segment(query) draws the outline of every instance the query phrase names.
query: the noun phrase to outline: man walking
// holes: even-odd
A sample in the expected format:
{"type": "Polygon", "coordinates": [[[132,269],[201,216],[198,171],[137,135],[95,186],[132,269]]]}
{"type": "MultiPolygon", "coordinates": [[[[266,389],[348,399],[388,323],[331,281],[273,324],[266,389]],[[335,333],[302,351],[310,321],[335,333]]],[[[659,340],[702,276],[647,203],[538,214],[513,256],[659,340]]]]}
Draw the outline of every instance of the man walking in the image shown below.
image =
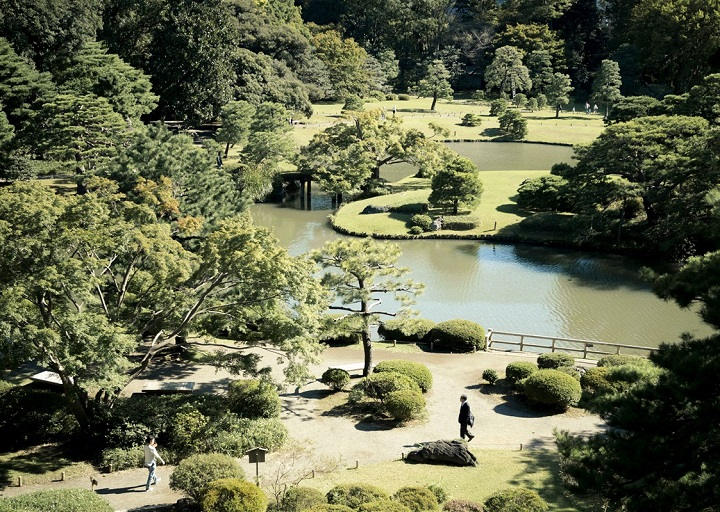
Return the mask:
{"type": "Polygon", "coordinates": [[[472,427],[474,423],[474,417],[470,409],[469,403],[467,401],[467,396],[463,394],[460,398],[461,405],[458,420],[460,424],[460,435],[463,440],[466,436],[469,443],[475,436],[469,432],[468,427],[472,427]]]}
{"type": "Polygon", "coordinates": [[[151,487],[150,486],[155,484],[162,479],[156,476],[156,471],[157,461],[165,465],[165,462],[156,450],[157,443],[154,436],[148,436],[146,439],[146,444],[144,448],[144,464],[148,471],[149,472],[146,485],[146,491],[150,491],[151,487]]]}

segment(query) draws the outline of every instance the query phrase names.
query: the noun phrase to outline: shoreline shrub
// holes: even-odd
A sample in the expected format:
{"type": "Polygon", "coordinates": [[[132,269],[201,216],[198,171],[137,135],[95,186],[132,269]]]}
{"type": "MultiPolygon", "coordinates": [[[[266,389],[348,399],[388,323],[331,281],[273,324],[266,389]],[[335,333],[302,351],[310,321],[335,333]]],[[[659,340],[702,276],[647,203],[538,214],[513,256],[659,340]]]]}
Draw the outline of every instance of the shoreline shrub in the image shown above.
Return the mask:
{"type": "Polygon", "coordinates": [[[408,377],[414,381],[419,387],[424,394],[431,389],[433,384],[433,376],[430,370],[423,364],[411,361],[401,360],[387,360],[381,362],[375,366],[374,373],[393,372],[399,373],[408,377]]]}
{"type": "Polygon", "coordinates": [[[381,323],[378,328],[378,333],[386,340],[390,340],[416,342],[420,342],[431,329],[435,326],[435,322],[426,319],[418,318],[405,318],[401,317],[390,320],[381,323]]]}
{"type": "Polygon", "coordinates": [[[406,506],[413,512],[429,512],[439,510],[439,505],[437,499],[434,493],[425,487],[409,487],[401,487],[393,496],[392,499],[406,506]]]}
{"type": "Polygon", "coordinates": [[[523,381],[523,390],[526,397],[531,401],[540,404],[565,409],[573,405],[577,405],[581,397],[582,391],[580,382],[571,376],[558,370],[548,369],[543,369],[535,372],[528,377],[523,381]]]}
{"type": "Polygon", "coordinates": [[[413,235],[420,235],[424,233],[425,231],[419,226],[413,226],[409,229],[409,233],[413,235]]]}
{"type": "Polygon", "coordinates": [[[527,378],[538,370],[538,366],[534,363],[527,361],[518,361],[516,362],[512,362],[507,365],[505,371],[506,379],[513,385],[518,385],[523,380],[527,378]]]}
{"type": "Polygon", "coordinates": [[[235,478],[223,478],[211,482],[208,486],[202,502],[203,512],[266,512],[268,504],[268,499],[264,492],[255,484],[235,478]]]}
{"type": "Polygon", "coordinates": [[[605,356],[598,360],[597,365],[599,367],[609,367],[626,365],[645,366],[653,366],[653,362],[648,359],[638,356],[622,354],[615,355],[611,355],[605,356]]]}
{"type": "Polygon", "coordinates": [[[254,419],[255,418],[273,418],[279,416],[281,408],[281,402],[276,388],[269,382],[257,379],[245,379],[234,381],[230,383],[228,391],[228,397],[230,405],[230,410],[242,417],[254,419]]]}
{"type": "Polygon", "coordinates": [[[350,383],[350,376],[348,372],[344,370],[336,368],[330,368],[324,372],[321,377],[321,382],[330,388],[335,391],[341,391],[350,383]]]}
{"type": "Polygon", "coordinates": [[[423,214],[415,214],[411,217],[410,222],[411,226],[416,227],[420,227],[424,231],[430,231],[432,227],[433,220],[429,215],[423,214]]]}
{"type": "Polygon", "coordinates": [[[555,352],[553,353],[544,353],[539,355],[537,359],[537,364],[540,369],[557,369],[560,367],[572,367],[575,363],[575,359],[571,355],[560,352],[555,352]]]}
{"type": "Polygon", "coordinates": [[[484,328],[476,323],[471,321],[470,320],[450,320],[438,323],[429,331],[424,340],[428,343],[433,343],[435,350],[453,352],[470,352],[484,349],[486,341],[484,328]]]}
{"type": "Polygon", "coordinates": [[[365,503],[388,500],[390,495],[378,487],[368,484],[341,484],[330,489],[326,495],[327,502],[331,505],[343,505],[355,510],[365,503]]]}
{"type": "Polygon", "coordinates": [[[215,453],[193,455],[181,461],[171,474],[169,483],[170,489],[181,491],[196,502],[201,502],[210,483],[217,480],[229,478],[243,480],[244,472],[237,459],[227,455],[215,453]]]}
{"type": "Polygon", "coordinates": [[[479,220],[477,217],[466,215],[459,215],[457,216],[445,216],[443,219],[442,229],[446,230],[463,231],[472,230],[479,226],[479,220]]]}

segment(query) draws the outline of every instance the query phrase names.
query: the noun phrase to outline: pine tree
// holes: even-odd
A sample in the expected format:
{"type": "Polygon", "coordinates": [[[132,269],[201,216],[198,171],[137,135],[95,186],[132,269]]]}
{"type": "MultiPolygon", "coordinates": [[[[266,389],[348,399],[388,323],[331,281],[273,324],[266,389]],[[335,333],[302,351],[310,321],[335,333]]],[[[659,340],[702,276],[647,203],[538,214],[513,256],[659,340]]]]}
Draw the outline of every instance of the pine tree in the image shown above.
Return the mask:
{"type": "Polygon", "coordinates": [[[592,95],[593,101],[603,104],[605,108],[605,118],[608,117],[611,105],[622,97],[620,90],[622,83],[619,66],[617,62],[608,59],[604,59],[593,83],[592,89],[593,93],[592,95]]]}
{"type": "Polygon", "coordinates": [[[438,98],[451,98],[453,94],[453,90],[450,81],[450,73],[441,60],[434,60],[428,66],[425,72],[425,76],[418,83],[416,89],[417,94],[423,96],[432,97],[432,101],[431,110],[435,110],[435,108],[438,98]]]}
{"type": "Polygon", "coordinates": [[[488,87],[497,89],[503,92],[511,93],[513,98],[518,91],[529,91],[532,86],[528,68],[523,65],[522,60],[522,53],[516,48],[512,46],[504,46],[499,48],[495,52],[495,56],[492,62],[487,68],[485,72],[485,77],[488,87]]]}
{"type": "Polygon", "coordinates": [[[559,113],[561,108],[569,103],[570,100],[569,95],[573,89],[570,78],[568,75],[560,73],[554,73],[551,77],[545,89],[545,93],[549,104],[555,107],[556,111],[556,118],[559,118],[559,113]]]}

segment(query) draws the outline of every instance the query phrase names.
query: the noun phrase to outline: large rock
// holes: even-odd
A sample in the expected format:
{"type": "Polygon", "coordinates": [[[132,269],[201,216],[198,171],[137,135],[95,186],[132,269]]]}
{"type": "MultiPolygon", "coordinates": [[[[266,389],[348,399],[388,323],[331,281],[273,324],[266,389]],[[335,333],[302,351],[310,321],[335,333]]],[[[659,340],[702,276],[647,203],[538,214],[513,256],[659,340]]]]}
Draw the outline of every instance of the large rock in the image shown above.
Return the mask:
{"type": "Polygon", "coordinates": [[[406,458],[407,462],[460,466],[477,466],[477,458],[469,451],[466,443],[460,440],[446,441],[440,441],[419,444],[419,449],[413,451],[408,454],[406,458]]]}

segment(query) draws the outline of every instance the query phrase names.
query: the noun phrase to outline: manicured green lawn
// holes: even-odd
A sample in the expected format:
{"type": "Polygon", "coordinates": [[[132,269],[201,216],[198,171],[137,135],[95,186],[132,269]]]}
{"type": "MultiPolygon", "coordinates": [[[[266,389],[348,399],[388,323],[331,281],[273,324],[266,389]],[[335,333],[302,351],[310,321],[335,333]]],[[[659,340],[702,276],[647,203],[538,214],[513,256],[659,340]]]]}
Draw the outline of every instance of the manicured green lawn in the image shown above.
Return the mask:
{"type": "Polygon", "coordinates": [[[536,490],[548,503],[553,512],[576,512],[594,510],[589,504],[575,498],[567,497],[558,476],[559,472],[557,454],[551,451],[474,450],[479,462],[477,467],[469,468],[416,464],[407,464],[401,461],[387,462],[362,466],[358,470],[352,469],[342,470],[305,481],[301,485],[316,488],[324,493],[337,484],[362,482],[378,486],[391,493],[404,486],[423,486],[433,484],[438,484],[444,487],[452,498],[482,501],[493,492],[508,487],[521,487],[536,490]]]}
{"type": "MultiPolygon", "coordinates": [[[[543,240],[549,238],[558,238],[558,232],[546,232],[537,225],[532,230],[519,223],[532,215],[519,208],[513,198],[523,180],[548,174],[548,171],[482,171],[480,175],[484,188],[480,204],[471,211],[465,210],[459,213],[473,215],[480,220],[478,227],[468,231],[459,231],[441,230],[439,234],[468,235],[491,235],[500,234],[536,240],[543,240]]],[[[404,235],[409,233],[409,222],[411,214],[391,212],[387,213],[360,214],[367,205],[382,206],[399,206],[407,204],[426,202],[430,192],[428,179],[408,178],[395,184],[396,189],[408,189],[397,193],[348,203],[336,212],[334,222],[337,227],[355,233],[370,235],[404,235]]],[[[442,213],[433,211],[433,214],[442,213]]]]}
{"type": "MultiPolygon", "coordinates": [[[[451,139],[493,140],[498,137],[498,118],[489,116],[489,104],[472,102],[467,100],[439,101],[434,112],[429,111],[431,100],[426,98],[413,98],[408,101],[375,101],[365,103],[365,110],[384,109],[387,115],[392,116],[393,105],[397,107],[397,115],[402,118],[406,127],[417,129],[429,135],[433,133],[428,124],[433,122],[449,130],[451,139]],[[467,113],[481,114],[482,118],[482,125],[477,127],[460,126],[462,116],[467,113]]],[[[555,119],[554,109],[544,109],[536,112],[522,111],[528,122],[528,134],[525,140],[532,141],[574,144],[591,142],[600,134],[604,126],[600,115],[587,115],[582,112],[561,114],[561,119],[555,119]]],[[[332,124],[342,120],[342,103],[313,105],[314,115],[295,127],[294,136],[299,145],[306,145],[312,136],[332,124]]]]}
{"type": "Polygon", "coordinates": [[[65,472],[66,479],[81,476],[88,476],[97,472],[89,463],[72,461],[59,449],[53,445],[42,445],[25,450],[10,453],[0,454],[0,489],[12,484],[17,485],[18,477],[22,477],[24,485],[41,484],[59,481],[61,477],[61,472],[65,472]]]}

